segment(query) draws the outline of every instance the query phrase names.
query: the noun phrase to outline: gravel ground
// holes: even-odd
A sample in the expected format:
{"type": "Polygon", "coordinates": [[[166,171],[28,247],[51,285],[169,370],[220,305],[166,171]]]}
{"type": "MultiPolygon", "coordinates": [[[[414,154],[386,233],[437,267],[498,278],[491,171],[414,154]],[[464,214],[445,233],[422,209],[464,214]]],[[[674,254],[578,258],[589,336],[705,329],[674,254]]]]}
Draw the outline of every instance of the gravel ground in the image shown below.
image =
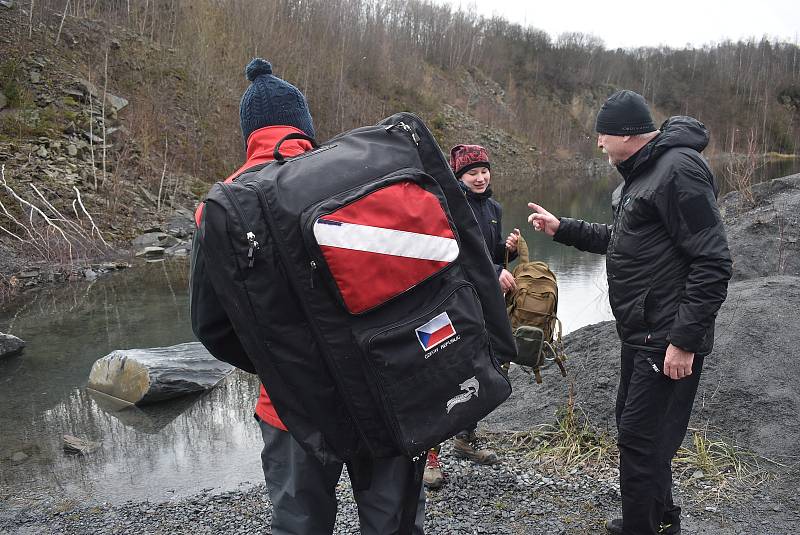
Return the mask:
{"type": "MultiPolygon", "coordinates": [[[[528,450],[513,447],[513,434],[501,433],[484,436],[488,444],[502,452],[500,463],[490,468],[452,457],[449,444],[444,444],[442,457],[447,483],[438,491],[428,491],[425,528],[427,534],[581,534],[606,533],[602,526],[605,518],[618,514],[620,502],[616,468],[611,464],[560,470],[545,466],[528,454],[528,450]]],[[[0,533],[21,534],[145,534],[268,533],[271,506],[263,484],[220,494],[205,490],[190,498],[159,503],[141,502],[118,505],[102,504],[73,504],[22,496],[0,496],[0,533]]],[[[781,486],[776,482],[762,486],[756,492],[737,495],[746,497],[719,501],[704,499],[710,483],[688,470],[676,481],[676,499],[684,505],[684,533],[732,535],[781,535],[789,533],[800,518],[800,505],[796,498],[787,505],[771,498],[769,490],[781,486]]],[[[344,475],[337,490],[340,505],[335,534],[358,533],[357,511],[353,502],[348,478],[344,475]]]]}

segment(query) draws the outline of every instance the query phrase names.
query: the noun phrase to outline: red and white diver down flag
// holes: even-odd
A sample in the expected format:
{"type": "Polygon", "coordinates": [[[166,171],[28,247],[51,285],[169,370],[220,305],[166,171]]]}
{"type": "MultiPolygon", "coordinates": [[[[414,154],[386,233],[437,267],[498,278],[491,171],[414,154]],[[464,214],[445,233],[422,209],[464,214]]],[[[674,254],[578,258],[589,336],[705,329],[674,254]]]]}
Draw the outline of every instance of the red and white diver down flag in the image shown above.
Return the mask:
{"type": "Polygon", "coordinates": [[[373,192],[315,221],[313,229],[314,235],[350,313],[357,314],[370,310],[418,284],[446,267],[458,257],[459,251],[458,245],[446,215],[437,197],[411,181],[402,181],[373,192]]]}

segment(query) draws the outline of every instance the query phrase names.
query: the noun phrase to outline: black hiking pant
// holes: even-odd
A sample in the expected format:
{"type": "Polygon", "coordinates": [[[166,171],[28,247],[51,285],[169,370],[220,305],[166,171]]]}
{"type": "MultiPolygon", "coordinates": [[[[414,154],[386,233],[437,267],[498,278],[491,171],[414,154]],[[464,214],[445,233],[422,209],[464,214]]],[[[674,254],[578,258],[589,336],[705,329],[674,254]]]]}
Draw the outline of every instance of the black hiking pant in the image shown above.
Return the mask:
{"type": "Polygon", "coordinates": [[[658,533],[660,526],[670,524],[673,528],[664,531],[671,534],[680,524],[680,508],[673,503],[671,461],[684,439],[703,364],[703,357],[695,357],[691,375],[676,381],[663,374],[664,353],[642,351],[623,345],[621,353],[621,374],[616,406],[616,417],[620,458],[620,482],[623,516],[623,534],[628,535],[649,535],[658,533]]]}

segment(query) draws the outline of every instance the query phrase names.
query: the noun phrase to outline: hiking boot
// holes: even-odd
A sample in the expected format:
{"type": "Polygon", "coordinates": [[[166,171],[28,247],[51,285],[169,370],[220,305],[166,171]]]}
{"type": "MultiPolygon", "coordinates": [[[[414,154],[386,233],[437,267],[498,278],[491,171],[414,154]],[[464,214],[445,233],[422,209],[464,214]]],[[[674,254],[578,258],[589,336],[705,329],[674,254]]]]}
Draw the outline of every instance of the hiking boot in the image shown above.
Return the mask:
{"type": "MultiPolygon", "coordinates": [[[[622,524],[622,518],[616,518],[606,521],[605,525],[607,532],[613,535],[623,535],[622,524]]],[[[659,531],[659,534],[670,535],[680,535],[681,532],[679,524],[672,525],[670,524],[666,525],[662,524],[659,531]]]]}
{"type": "Polygon", "coordinates": [[[444,477],[438,457],[438,455],[434,450],[429,450],[427,456],[423,477],[423,482],[426,488],[433,489],[438,489],[444,484],[444,477]]]}
{"type": "Polygon", "coordinates": [[[499,461],[497,455],[493,450],[486,448],[480,448],[474,432],[468,433],[460,433],[453,439],[453,453],[458,457],[470,459],[480,464],[489,465],[494,464],[499,461]]]}

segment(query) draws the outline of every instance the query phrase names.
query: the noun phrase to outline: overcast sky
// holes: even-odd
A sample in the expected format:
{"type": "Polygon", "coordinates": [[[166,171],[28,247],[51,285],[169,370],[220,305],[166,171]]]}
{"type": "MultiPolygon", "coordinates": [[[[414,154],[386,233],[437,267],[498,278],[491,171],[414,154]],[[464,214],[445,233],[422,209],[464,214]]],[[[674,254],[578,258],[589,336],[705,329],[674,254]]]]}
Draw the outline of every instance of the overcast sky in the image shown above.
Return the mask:
{"type": "Polygon", "coordinates": [[[593,34],[603,39],[607,48],[667,45],[674,48],[716,43],[728,38],[734,40],[765,36],[794,43],[800,42],[800,0],[670,0],[662,0],[658,2],[564,0],[436,0],[466,9],[473,5],[479,14],[486,16],[499,15],[511,21],[544,30],[554,38],[564,32],[577,32],[593,34]]]}

